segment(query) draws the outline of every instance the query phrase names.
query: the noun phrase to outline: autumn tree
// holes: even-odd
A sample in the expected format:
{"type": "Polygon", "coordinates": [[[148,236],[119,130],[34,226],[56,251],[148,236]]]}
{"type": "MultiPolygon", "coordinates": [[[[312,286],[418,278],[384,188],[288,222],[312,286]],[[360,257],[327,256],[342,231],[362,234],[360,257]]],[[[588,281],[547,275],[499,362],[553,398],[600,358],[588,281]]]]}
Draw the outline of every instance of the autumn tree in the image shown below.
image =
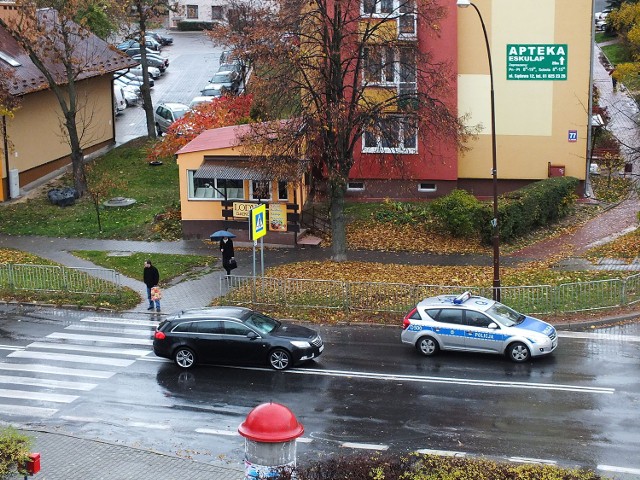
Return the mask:
{"type": "Polygon", "coordinates": [[[136,40],[140,45],[141,63],[143,67],[142,71],[143,81],[140,87],[145,114],[147,127],[147,134],[149,138],[156,138],[156,134],[154,118],[154,110],[151,95],[149,80],[146,46],[146,32],[161,21],[161,19],[168,11],[170,7],[168,0],[128,0],[117,4],[121,6],[120,17],[121,21],[120,23],[122,32],[126,38],[136,40]]]}
{"type": "Polygon", "coordinates": [[[418,46],[418,33],[425,43],[439,33],[439,22],[445,18],[447,10],[443,3],[432,0],[277,0],[268,3],[244,0],[231,3],[228,24],[216,26],[210,33],[215,41],[231,47],[236,55],[251,60],[254,73],[249,80],[258,107],[266,120],[291,119],[286,122],[259,123],[245,142],[252,145],[262,138],[263,149],[254,153],[264,160],[260,163],[274,175],[296,167],[302,151],[326,184],[331,219],[332,258],[337,261],[346,261],[346,221],[344,213],[345,198],[349,174],[354,164],[354,152],[364,139],[374,139],[389,147],[393,160],[382,154],[378,161],[394,163],[389,168],[403,168],[400,143],[417,142],[416,134],[433,146],[440,139],[455,150],[465,132],[462,122],[457,118],[455,100],[447,102],[448,91],[455,79],[450,61],[440,59],[432,52],[418,46]]]}
{"type": "Polygon", "coordinates": [[[74,186],[81,197],[86,191],[86,178],[84,168],[83,135],[89,135],[89,127],[91,120],[91,113],[85,93],[80,86],[80,80],[103,73],[102,59],[113,56],[108,45],[73,20],[84,3],[82,0],[43,0],[39,2],[32,2],[28,0],[16,0],[18,15],[0,21],[26,53],[35,66],[42,74],[58,102],[61,112],[61,130],[70,147],[74,186]]]}
{"type": "Polygon", "coordinates": [[[155,144],[147,156],[149,160],[154,161],[162,158],[173,157],[177,151],[205,130],[248,123],[250,122],[250,112],[253,98],[250,94],[240,96],[224,96],[202,104],[190,111],[170,126],[162,141],[155,144]]]}

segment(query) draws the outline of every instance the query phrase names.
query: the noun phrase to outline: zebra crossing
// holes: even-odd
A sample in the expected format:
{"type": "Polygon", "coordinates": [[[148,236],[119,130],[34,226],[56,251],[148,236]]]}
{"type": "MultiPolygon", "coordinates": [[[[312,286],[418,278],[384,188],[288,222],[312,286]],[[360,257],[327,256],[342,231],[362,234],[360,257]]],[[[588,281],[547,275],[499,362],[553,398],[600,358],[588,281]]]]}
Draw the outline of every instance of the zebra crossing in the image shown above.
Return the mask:
{"type": "Polygon", "coordinates": [[[13,350],[8,355],[0,360],[0,421],[13,422],[22,419],[40,419],[53,416],[66,404],[72,403],[83,394],[96,388],[101,382],[110,378],[152,352],[153,332],[159,321],[95,316],[88,316],[68,325],[62,331],[54,332],[23,347],[2,346],[4,350],[13,350]]]}

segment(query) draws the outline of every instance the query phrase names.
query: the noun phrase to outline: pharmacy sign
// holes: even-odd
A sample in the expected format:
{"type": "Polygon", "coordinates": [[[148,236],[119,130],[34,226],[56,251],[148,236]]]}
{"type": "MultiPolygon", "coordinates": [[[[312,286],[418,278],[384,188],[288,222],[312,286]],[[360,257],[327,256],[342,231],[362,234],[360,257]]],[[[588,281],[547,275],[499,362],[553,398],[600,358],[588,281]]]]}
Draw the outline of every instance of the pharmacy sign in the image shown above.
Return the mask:
{"type": "Polygon", "coordinates": [[[507,80],[567,80],[568,62],[568,44],[507,44],[507,80]]]}

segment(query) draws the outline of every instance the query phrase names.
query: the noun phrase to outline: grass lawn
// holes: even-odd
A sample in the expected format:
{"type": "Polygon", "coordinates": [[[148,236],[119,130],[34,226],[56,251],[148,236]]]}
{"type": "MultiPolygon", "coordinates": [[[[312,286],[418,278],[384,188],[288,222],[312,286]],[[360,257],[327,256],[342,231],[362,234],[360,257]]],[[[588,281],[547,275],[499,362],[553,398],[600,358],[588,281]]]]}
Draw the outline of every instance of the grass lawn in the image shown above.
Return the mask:
{"type": "MultiPolygon", "coordinates": [[[[175,161],[169,160],[156,167],[149,166],[145,158],[145,153],[149,143],[138,139],[117,148],[90,164],[88,175],[89,185],[100,183],[113,185],[110,191],[99,203],[116,196],[135,198],[136,203],[128,207],[108,207],[100,206],[101,232],[99,231],[95,207],[89,194],[79,200],[72,206],[63,208],[51,204],[47,197],[47,188],[40,191],[29,199],[0,207],[0,232],[16,235],[26,235],[115,239],[155,240],[179,238],[180,232],[178,169],[175,161]]],[[[72,186],[71,174],[66,174],[56,182],[58,186],[72,186]]]]}
{"type": "Polygon", "coordinates": [[[211,269],[211,265],[215,261],[215,257],[195,255],[163,254],[134,253],[125,256],[115,255],[102,251],[73,251],[74,255],[106,268],[113,269],[125,276],[136,279],[142,280],[145,260],[150,259],[159,271],[160,275],[160,286],[165,287],[171,284],[175,279],[208,273],[211,269]]]}

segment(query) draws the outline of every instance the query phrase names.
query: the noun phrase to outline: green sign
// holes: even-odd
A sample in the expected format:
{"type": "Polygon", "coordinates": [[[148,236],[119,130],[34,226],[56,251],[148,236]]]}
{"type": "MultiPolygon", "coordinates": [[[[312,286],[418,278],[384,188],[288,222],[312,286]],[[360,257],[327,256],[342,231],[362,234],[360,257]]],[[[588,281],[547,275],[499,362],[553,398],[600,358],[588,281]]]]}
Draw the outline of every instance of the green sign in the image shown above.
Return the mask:
{"type": "Polygon", "coordinates": [[[567,80],[568,44],[507,44],[507,80],[567,80]]]}

